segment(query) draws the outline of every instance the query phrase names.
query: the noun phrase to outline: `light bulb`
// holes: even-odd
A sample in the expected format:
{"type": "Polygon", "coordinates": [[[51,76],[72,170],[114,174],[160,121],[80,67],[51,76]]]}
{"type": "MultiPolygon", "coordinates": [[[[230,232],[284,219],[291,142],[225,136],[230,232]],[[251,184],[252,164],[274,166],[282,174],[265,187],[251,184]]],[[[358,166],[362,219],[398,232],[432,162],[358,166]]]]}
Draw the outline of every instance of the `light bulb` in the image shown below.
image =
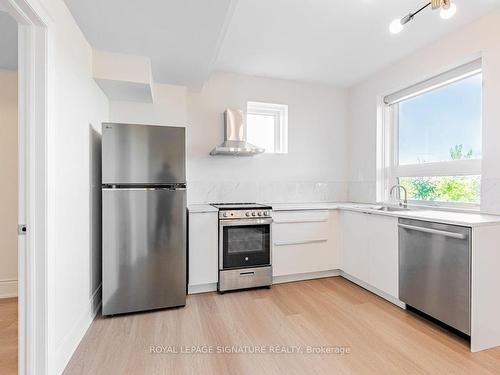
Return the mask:
{"type": "Polygon", "coordinates": [[[440,17],[443,19],[448,19],[452,18],[455,14],[457,10],[455,3],[451,3],[447,8],[442,7],[440,11],[440,17]]]}
{"type": "Polygon", "coordinates": [[[403,30],[403,24],[401,23],[401,19],[394,19],[390,24],[390,25],[389,29],[391,33],[396,34],[397,34],[403,30]]]}

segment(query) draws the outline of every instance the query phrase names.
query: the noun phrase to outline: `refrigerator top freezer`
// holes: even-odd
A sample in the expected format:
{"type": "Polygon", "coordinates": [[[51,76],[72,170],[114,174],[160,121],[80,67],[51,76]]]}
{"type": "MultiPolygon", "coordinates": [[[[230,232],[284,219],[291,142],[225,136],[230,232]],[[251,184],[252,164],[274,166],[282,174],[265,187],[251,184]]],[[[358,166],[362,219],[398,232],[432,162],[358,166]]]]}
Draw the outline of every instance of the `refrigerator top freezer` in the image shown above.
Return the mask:
{"type": "Polygon", "coordinates": [[[186,180],[185,161],[185,127],[172,127],[130,124],[102,123],[102,185],[156,185],[185,184],[186,180]]]}

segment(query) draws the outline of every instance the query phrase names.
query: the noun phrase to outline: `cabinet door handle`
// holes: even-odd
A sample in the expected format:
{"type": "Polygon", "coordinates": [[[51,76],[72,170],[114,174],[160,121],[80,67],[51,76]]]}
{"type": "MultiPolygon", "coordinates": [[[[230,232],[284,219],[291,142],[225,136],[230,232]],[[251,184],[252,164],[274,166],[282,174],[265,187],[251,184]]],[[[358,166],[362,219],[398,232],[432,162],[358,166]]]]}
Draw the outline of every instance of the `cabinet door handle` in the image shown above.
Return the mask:
{"type": "Polygon", "coordinates": [[[292,224],[309,223],[313,223],[328,222],[328,218],[312,218],[310,219],[274,219],[274,223],[277,224],[292,224]]]}
{"type": "Polygon", "coordinates": [[[452,232],[423,227],[411,225],[403,224],[398,224],[398,227],[405,229],[413,230],[427,233],[440,235],[444,236],[458,239],[462,239],[462,240],[467,238],[466,234],[452,232]]]}
{"type": "Polygon", "coordinates": [[[324,242],[328,241],[328,238],[319,238],[317,239],[310,239],[298,240],[294,240],[286,241],[288,240],[282,241],[275,241],[273,245],[278,246],[293,245],[306,244],[324,242]]]}

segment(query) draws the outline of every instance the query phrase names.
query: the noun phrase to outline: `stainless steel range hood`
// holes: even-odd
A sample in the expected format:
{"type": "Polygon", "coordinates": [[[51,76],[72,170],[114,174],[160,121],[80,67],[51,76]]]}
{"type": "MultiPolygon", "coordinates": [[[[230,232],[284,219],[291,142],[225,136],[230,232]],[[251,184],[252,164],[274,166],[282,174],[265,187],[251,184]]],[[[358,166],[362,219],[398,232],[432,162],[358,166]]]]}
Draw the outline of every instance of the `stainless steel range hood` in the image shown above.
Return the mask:
{"type": "Polygon", "coordinates": [[[224,121],[225,125],[224,134],[224,142],[220,145],[214,148],[210,153],[210,155],[221,155],[244,156],[252,156],[258,154],[263,153],[265,150],[249,143],[246,140],[245,127],[243,119],[243,112],[240,110],[227,109],[224,113],[224,121]]]}

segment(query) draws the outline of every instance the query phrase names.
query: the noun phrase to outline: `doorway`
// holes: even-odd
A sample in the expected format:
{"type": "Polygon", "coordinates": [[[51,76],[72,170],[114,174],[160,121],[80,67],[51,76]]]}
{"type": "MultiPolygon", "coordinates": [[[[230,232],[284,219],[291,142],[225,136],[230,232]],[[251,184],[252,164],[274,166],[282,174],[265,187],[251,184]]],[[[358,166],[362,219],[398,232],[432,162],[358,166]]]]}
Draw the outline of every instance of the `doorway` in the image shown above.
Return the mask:
{"type": "Polygon", "coordinates": [[[0,366],[3,374],[17,374],[18,370],[18,237],[17,233],[18,217],[18,68],[18,27],[17,22],[9,13],[0,10],[0,169],[1,173],[0,194],[0,366]]]}
{"type": "MultiPolygon", "coordinates": [[[[14,230],[16,239],[12,238],[17,256],[17,302],[13,296],[15,304],[8,303],[4,304],[5,309],[11,312],[11,334],[17,324],[17,343],[15,337],[10,342],[15,354],[9,353],[9,369],[20,374],[48,374],[47,327],[48,323],[47,310],[47,269],[48,259],[46,250],[47,182],[46,131],[49,116],[48,105],[50,99],[48,65],[49,58],[48,37],[49,18],[37,0],[0,0],[0,10],[5,18],[4,23],[13,21],[17,34],[17,121],[13,120],[17,128],[17,142],[13,141],[13,147],[17,146],[17,167],[10,166],[17,174],[17,196],[14,195],[12,205],[17,207],[17,219],[13,230],[10,222],[7,226],[10,231],[14,230]],[[16,349],[17,345],[17,366],[11,363],[16,362],[16,349]],[[18,231],[19,226],[24,230],[18,231]]],[[[4,374],[4,362],[0,366],[4,374]]],[[[16,255],[10,264],[15,264],[16,255]]],[[[6,37],[0,32],[0,39],[6,37]]],[[[15,292],[16,287],[11,285],[15,292]]],[[[10,276],[12,280],[16,277],[10,276]]]]}

